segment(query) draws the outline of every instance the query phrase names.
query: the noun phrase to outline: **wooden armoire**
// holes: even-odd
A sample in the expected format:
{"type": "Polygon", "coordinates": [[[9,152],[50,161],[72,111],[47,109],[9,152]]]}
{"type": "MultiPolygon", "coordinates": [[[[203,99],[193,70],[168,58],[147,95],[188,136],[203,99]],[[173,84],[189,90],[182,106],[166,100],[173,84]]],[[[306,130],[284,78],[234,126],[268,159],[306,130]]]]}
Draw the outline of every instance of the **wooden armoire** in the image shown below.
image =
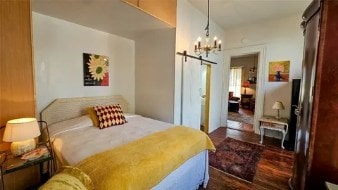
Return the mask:
{"type": "Polygon", "coordinates": [[[296,132],[295,154],[294,169],[290,185],[294,189],[326,189],[325,182],[330,182],[338,185],[338,84],[338,0],[314,0],[306,10],[303,15],[304,39],[304,51],[302,73],[302,81],[298,109],[298,120],[296,132]]]}

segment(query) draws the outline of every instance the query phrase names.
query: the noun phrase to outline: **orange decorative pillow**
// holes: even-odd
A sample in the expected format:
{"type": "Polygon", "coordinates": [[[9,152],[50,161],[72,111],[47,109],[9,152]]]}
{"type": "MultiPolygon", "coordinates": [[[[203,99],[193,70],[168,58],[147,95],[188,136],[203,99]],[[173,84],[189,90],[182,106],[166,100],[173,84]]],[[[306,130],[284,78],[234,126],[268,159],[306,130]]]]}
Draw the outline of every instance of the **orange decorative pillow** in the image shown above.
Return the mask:
{"type": "Polygon", "coordinates": [[[98,127],[99,123],[98,118],[94,109],[94,107],[88,107],[87,109],[87,113],[88,113],[93,123],[93,126],[98,127]]]}
{"type": "Polygon", "coordinates": [[[98,120],[98,127],[101,129],[116,125],[120,125],[125,123],[127,122],[125,118],[120,105],[118,104],[114,105],[100,106],[95,106],[94,109],[96,113],[98,120]]]}

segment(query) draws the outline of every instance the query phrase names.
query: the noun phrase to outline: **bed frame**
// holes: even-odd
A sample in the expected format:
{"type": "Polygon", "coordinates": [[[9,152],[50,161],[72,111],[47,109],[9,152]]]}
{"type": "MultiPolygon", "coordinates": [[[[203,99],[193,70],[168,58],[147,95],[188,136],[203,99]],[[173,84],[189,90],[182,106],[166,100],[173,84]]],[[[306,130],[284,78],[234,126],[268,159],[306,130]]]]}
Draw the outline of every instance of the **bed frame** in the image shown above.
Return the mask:
{"type": "Polygon", "coordinates": [[[73,98],[62,98],[56,99],[51,103],[47,107],[41,111],[40,115],[40,119],[47,122],[49,126],[54,123],[62,121],[80,116],[87,114],[86,108],[101,105],[116,104],[120,104],[123,111],[125,113],[129,111],[128,109],[129,105],[127,101],[120,95],[114,95],[112,96],[87,97],[73,98]]]}

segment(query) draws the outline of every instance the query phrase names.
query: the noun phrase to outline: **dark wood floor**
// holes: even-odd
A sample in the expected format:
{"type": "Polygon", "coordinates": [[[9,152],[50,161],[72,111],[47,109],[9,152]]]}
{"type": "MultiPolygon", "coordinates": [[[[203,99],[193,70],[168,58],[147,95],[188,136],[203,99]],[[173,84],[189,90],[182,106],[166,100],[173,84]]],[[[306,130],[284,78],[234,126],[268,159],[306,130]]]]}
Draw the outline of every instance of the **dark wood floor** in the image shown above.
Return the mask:
{"type": "MultiPolygon", "coordinates": [[[[243,131],[250,132],[254,132],[253,126],[252,124],[244,123],[243,123],[239,121],[231,120],[227,120],[227,127],[229,128],[238,130],[243,131]]],[[[254,117],[254,112],[248,109],[245,109],[240,107],[238,113],[247,117],[254,117]]]]}
{"type": "MultiPolygon", "coordinates": [[[[256,174],[252,183],[245,181],[215,169],[211,167],[209,169],[210,179],[207,188],[208,190],[215,189],[230,189],[228,190],[237,189],[267,189],[271,190],[278,189],[289,189],[288,185],[288,181],[291,176],[292,172],[293,158],[293,152],[281,149],[280,146],[280,140],[266,137],[264,139],[265,148],[262,154],[259,162],[257,166],[256,174]]],[[[209,135],[211,139],[216,146],[221,142],[227,137],[229,137],[248,142],[259,143],[260,136],[256,134],[248,132],[244,132],[224,127],[220,127],[214,131],[209,135]]]]}
{"type": "Polygon", "coordinates": [[[253,126],[252,124],[242,123],[237,121],[227,120],[227,127],[231,129],[239,130],[240,131],[251,132],[253,133],[254,131],[253,126]]]}

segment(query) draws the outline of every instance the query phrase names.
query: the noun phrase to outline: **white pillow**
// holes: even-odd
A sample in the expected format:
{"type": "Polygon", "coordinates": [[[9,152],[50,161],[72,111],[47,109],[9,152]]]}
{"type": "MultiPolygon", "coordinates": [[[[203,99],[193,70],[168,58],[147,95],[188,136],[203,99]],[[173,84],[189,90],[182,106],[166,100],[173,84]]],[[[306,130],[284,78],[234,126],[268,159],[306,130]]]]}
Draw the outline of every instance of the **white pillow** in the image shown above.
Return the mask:
{"type": "Polygon", "coordinates": [[[89,115],[83,115],[85,116],[81,116],[67,120],[61,121],[48,126],[49,131],[50,135],[51,138],[56,135],[62,133],[72,130],[78,129],[81,128],[89,127],[93,126],[92,120],[91,120],[89,115]]]}

